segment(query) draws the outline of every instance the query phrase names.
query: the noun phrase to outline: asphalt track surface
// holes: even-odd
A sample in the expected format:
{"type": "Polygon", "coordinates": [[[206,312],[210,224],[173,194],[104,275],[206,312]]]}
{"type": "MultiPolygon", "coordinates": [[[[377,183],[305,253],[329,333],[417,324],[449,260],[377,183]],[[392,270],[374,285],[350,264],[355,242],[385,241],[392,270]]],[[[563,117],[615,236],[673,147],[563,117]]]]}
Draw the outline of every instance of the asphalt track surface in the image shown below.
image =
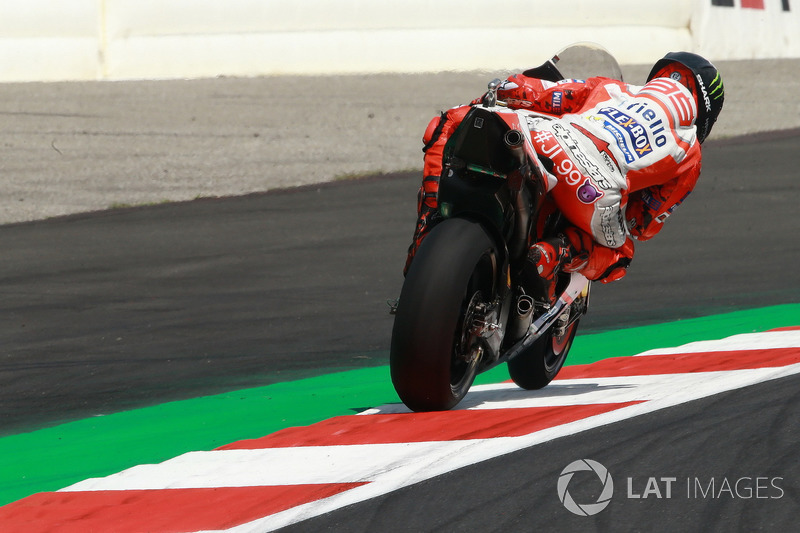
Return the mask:
{"type": "MultiPolygon", "coordinates": [[[[406,173],[246,196],[98,212],[0,227],[0,247],[3,251],[0,335],[3,341],[0,381],[0,434],[9,434],[57,422],[349,368],[386,364],[391,325],[385,300],[397,296],[402,282],[401,269],[413,225],[418,174],[406,173]]],[[[583,322],[582,331],[617,328],[800,301],[800,271],[794,267],[799,255],[796,172],[793,160],[800,142],[800,130],[707,143],[703,174],[695,191],[655,239],[638,245],[636,258],[625,281],[607,286],[595,284],[592,308],[583,322]]]]}
{"type": "MultiPolygon", "coordinates": [[[[0,434],[10,434],[67,420],[359,366],[386,364],[391,321],[384,301],[399,292],[404,254],[413,225],[417,173],[406,173],[233,198],[107,211],[0,227],[3,349],[0,365],[0,434]]],[[[634,530],[776,529],[790,526],[800,507],[796,450],[798,441],[797,378],[787,378],[563,439],[447,475],[297,526],[296,530],[400,531],[473,529],[498,531],[543,529],[612,531],[627,523],[634,530]],[[717,477],[782,476],[787,496],[778,500],[722,501],[626,501],[587,521],[569,516],[555,501],[554,481],[565,464],[582,457],[594,457],[613,471],[633,476],[717,477]]],[[[583,323],[583,332],[653,323],[800,300],[797,192],[794,157],[800,144],[800,130],[707,143],[704,173],[695,191],[653,242],[642,243],[627,279],[617,284],[595,287],[592,308],[583,323]]]]}

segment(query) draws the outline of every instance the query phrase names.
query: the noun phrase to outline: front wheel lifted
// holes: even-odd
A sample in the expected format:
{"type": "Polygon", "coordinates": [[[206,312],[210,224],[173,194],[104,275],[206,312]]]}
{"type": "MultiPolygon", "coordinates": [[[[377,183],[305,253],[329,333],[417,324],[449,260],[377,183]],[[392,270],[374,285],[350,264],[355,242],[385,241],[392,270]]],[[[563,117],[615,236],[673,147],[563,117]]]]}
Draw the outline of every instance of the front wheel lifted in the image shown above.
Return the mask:
{"type": "Polygon", "coordinates": [[[422,243],[410,267],[399,299],[392,335],[390,362],[392,382],[401,400],[413,411],[447,410],[456,405],[466,394],[474,379],[483,353],[483,345],[476,325],[493,297],[497,255],[492,241],[480,224],[457,218],[446,220],[435,227],[422,243]]]}

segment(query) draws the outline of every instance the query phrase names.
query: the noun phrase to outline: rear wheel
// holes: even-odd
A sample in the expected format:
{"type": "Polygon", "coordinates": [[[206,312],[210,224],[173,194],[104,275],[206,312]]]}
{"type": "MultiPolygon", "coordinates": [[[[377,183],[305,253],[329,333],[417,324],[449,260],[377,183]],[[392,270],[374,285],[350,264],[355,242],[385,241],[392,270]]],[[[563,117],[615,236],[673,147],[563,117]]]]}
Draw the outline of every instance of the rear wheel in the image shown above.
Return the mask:
{"type": "Polygon", "coordinates": [[[510,376],[514,383],[523,389],[532,390],[543,388],[552,381],[564,364],[578,328],[579,319],[565,328],[563,335],[555,335],[552,328],[550,329],[530,346],[507,363],[510,376]]]}
{"type": "Polygon", "coordinates": [[[476,320],[482,318],[487,304],[492,300],[496,268],[496,255],[493,243],[480,224],[457,218],[446,220],[435,227],[421,245],[410,267],[399,299],[392,336],[390,362],[392,381],[401,400],[413,411],[447,410],[456,405],[466,394],[474,379],[483,351],[481,339],[476,330],[476,320]]]}

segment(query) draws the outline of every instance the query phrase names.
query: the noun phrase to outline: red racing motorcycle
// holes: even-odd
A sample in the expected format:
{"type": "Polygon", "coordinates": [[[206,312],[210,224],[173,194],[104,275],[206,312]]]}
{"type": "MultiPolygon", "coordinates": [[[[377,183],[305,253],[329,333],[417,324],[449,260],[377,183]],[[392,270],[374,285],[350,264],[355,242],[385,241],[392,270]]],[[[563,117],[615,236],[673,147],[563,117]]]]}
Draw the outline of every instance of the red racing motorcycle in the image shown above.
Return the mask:
{"type": "MultiPolygon", "coordinates": [[[[467,393],[477,374],[507,362],[510,378],[523,389],[538,389],[547,385],[562,368],[582,318],[589,308],[590,281],[578,273],[558,273],[556,289],[557,301],[551,305],[546,296],[546,287],[526,257],[531,244],[558,235],[568,223],[548,198],[548,174],[533,148],[529,127],[543,116],[529,111],[508,109],[495,95],[501,80],[492,80],[482,103],[472,107],[445,146],[438,197],[440,220],[422,242],[409,269],[395,310],[390,356],[391,380],[401,400],[413,411],[447,410],[458,404],[467,393]]],[[[579,44],[567,48],[540,66],[523,74],[552,81],[587,77],[588,73],[622,80],[620,65],[606,50],[593,45],[579,44]]]]}

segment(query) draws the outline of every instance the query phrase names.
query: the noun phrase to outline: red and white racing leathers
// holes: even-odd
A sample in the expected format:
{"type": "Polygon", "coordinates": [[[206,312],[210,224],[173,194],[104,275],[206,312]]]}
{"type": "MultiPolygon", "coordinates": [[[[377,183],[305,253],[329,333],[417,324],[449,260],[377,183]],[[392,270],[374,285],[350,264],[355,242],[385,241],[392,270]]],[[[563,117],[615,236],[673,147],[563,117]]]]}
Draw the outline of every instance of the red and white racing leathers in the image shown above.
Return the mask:
{"type": "MultiPolygon", "coordinates": [[[[550,82],[518,74],[507,78],[496,95],[511,108],[532,110],[545,115],[529,121],[533,146],[555,178],[550,194],[557,206],[575,227],[567,232],[567,238],[585,260],[571,267],[591,279],[614,280],[622,277],[633,254],[632,237],[643,241],[652,237],[661,229],[664,221],[692,190],[699,176],[701,165],[701,152],[694,124],[697,114],[696,102],[690,91],[676,80],[658,77],[641,87],[606,78],[550,82]]],[[[469,110],[469,106],[459,106],[431,121],[424,135],[425,149],[424,177],[419,199],[420,224],[412,248],[416,246],[427,231],[425,217],[435,208],[439,177],[442,171],[442,151],[450,135],[469,110]]]]}

